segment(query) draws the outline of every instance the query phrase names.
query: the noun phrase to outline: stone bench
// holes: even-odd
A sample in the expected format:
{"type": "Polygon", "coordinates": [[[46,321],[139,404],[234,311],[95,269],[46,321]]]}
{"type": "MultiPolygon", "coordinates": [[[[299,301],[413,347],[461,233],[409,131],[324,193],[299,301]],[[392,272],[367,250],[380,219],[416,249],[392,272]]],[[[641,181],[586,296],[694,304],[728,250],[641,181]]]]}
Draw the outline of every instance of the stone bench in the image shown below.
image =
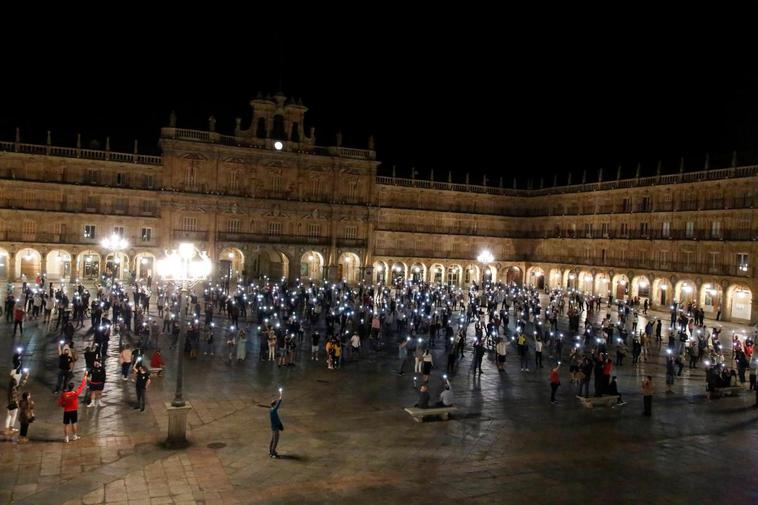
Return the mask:
{"type": "Polygon", "coordinates": [[[458,410],[455,406],[448,407],[434,407],[423,409],[425,408],[410,407],[403,409],[413,417],[416,422],[423,422],[424,417],[438,416],[445,420],[449,420],[449,414],[457,411],[458,410]]]}
{"type": "Polygon", "coordinates": [[[721,387],[711,388],[710,395],[716,397],[727,396],[738,396],[741,392],[745,391],[745,388],[741,386],[730,386],[728,387],[721,387]]]}
{"type": "Polygon", "coordinates": [[[596,406],[602,406],[611,407],[615,406],[618,402],[618,395],[608,395],[584,397],[577,395],[577,398],[582,402],[583,406],[590,409],[596,406]]]}

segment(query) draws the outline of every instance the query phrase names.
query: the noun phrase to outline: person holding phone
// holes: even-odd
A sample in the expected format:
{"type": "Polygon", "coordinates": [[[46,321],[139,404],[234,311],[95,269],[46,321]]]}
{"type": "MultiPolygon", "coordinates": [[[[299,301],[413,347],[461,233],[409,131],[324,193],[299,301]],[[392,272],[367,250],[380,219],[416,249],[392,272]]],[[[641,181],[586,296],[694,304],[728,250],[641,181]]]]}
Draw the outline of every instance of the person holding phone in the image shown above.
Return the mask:
{"type": "Polygon", "coordinates": [[[551,404],[556,404],[557,400],[555,399],[555,395],[559,386],[560,386],[559,370],[561,363],[559,362],[551,371],[549,376],[551,389],[551,404]]]}
{"type": "Polygon", "coordinates": [[[143,413],[145,409],[146,397],[146,393],[150,384],[151,384],[150,374],[142,363],[142,359],[140,357],[135,366],[135,384],[137,400],[137,403],[134,409],[138,409],[143,413]]]}
{"type": "Polygon", "coordinates": [[[443,375],[444,385],[439,397],[439,401],[435,405],[435,407],[449,407],[453,406],[454,398],[453,393],[451,389],[451,385],[446,375],[443,375]]]}
{"type": "Polygon", "coordinates": [[[278,410],[282,402],[283,394],[283,388],[279,387],[279,394],[278,398],[271,402],[270,409],[270,419],[272,435],[269,448],[269,456],[274,459],[279,457],[279,456],[276,450],[279,442],[280,432],[284,430],[284,427],[279,416],[278,410]]]}
{"type": "Polygon", "coordinates": [[[69,444],[71,432],[74,441],[78,440],[78,397],[82,392],[86,384],[89,373],[85,370],[81,383],[78,388],[74,389],[74,382],[69,382],[67,386],[67,390],[60,395],[59,404],[64,410],[63,420],[64,428],[65,442],[69,444]]]}

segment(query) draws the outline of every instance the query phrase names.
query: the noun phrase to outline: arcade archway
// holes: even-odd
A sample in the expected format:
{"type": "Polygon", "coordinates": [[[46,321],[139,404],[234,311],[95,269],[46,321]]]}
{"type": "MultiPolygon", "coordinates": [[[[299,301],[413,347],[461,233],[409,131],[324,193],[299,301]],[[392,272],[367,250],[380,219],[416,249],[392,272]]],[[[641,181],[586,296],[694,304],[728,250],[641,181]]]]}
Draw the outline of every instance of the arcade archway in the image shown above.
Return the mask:
{"type": "Polygon", "coordinates": [[[729,311],[729,319],[735,321],[742,321],[749,322],[752,318],[752,292],[747,286],[737,285],[731,285],[727,291],[727,300],[729,311]]]}
{"type": "Polygon", "coordinates": [[[703,309],[705,313],[712,317],[713,317],[722,309],[723,291],[721,286],[716,283],[704,283],[701,287],[698,301],[698,305],[703,309]]]}
{"type": "Polygon", "coordinates": [[[322,254],[316,251],[307,251],[301,256],[300,263],[300,278],[303,279],[308,278],[315,281],[323,279],[324,261],[322,254]]]}
{"type": "Polygon", "coordinates": [[[543,269],[539,267],[530,267],[527,272],[527,278],[530,286],[534,287],[541,290],[544,289],[545,279],[545,275],[543,269]]]}
{"type": "Polygon", "coordinates": [[[101,258],[100,254],[92,250],[88,250],[78,254],[76,262],[78,275],[81,280],[91,280],[98,279],[100,275],[101,265],[101,258]]]}
{"type": "Polygon", "coordinates": [[[48,279],[60,281],[70,279],[72,271],[72,256],[68,251],[60,249],[56,249],[49,252],[46,259],[46,270],[48,279]]]}
{"type": "Polygon", "coordinates": [[[41,274],[41,267],[42,255],[35,249],[29,248],[25,248],[18,251],[16,254],[15,277],[30,282],[34,282],[37,275],[41,274]]]}
{"type": "Polygon", "coordinates": [[[374,281],[377,283],[386,283],[388,268],[387,263],[383,261],[376,261],[373,263],[374,281]]]}
{"type": "Polygon", "coordinates": [[[289,259],[283,252],[273,249],[265,248],[250,254],[250,276],[262,279],[266,278],[276,280],[289,277],[289,259]]]}
{"type": "Polygon", "coordinates": [[[361,265],[360,264],[360,259],[357,254],[350,252],[345,252],[340,255],[338,262],[338,269],[339,267],[338,277],[348,283],[351,284],[358,282],[361,265]]]}

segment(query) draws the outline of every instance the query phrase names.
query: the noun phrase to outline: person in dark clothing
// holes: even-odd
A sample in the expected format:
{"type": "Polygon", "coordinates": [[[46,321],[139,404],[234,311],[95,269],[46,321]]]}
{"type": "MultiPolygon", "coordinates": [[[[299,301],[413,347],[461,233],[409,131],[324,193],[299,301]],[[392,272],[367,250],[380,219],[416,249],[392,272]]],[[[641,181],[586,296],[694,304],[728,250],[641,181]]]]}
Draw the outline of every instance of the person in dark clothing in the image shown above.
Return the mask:
{"type": "Polygon", "coordinates": [[[451,374],[455,373],[455,366],[458,354],[457,350],[451,346],[448,351],[447,360],[447,373],[451,374]]]}
{"type": "Polygon", "coordinates": [[[617,379],[614,375],[611,380],[606,389],[606,395],[617,396],[617,405],[624,405],[627,403],[623,402],[621,394],[618,392],[618,388],[617,379]]]}
{"type": "Polygon", "coordinates": [[[285,430],[278,413],[278,410],[282,402],[283,388],[279,388],[279,397],[270,404],[270,419],[272,435],[269,448],[269,456],[272,458],[278,458],[279,456],[276,450],[279,442],[280,432],[285,430]]]}
{"type": "Polygon", "coordinates": [[[87,346],[85,349],[84,354],[86,369],[90,372],[94,366],[95,361],[97,354],[97,343],[92,346],[87,346]]]}
{"type": "Polygon", "coordinates": [[[144,412],[146,399],[146,392],[151,382],[150,375],[140,360],[137,363],[135,369],[135,383],[137,399],[137,404],[133,409],[138,409],[142,412],[144,412]]]}
{"type": "Polygon", "coordinates": [[[482,374],[482,363],[485,351],[483,343],[479,340],[477,340],[474,346],[475,355],[474,366],[473,372],[476,373],[478,367],[478,373],[482,374]]]}
{"type": "Polygon", "coordinates": [[[595,390],[595,396],[602,396],[603,380],[603,376],[604,360],[601,354],[598,354],[594,356],[594,364],[595,384],[594,382],[595,390]]]}
{"type": "Polygon", "coordinates": [[[56,387],[53,393],[58,393],[63,388],[72,372],[71,372],[74,361],[68,347],[63,348],[61,343],[58,348],[59,356],[59,369],[56,387]]]}
{"type": "Polygon", "coordinates": [[[644,410],[643,415],[647,416],[651,416],[652,408],[652,396],[654,392],[652,381],[652,376],[647,375],[642,384],[642,390],[644,406],[644,410]]]}
{"type": "Polygon", "coordinates": [[[429,408],[430,396],[427,384],[422,384],[419,390],[419,397],[418,402],[413,406],[415,407],[424,409],[429,408]]]}
{"type": "Polygon", "coordinates": [[[101,365],[100,361],[96,360],[93,364],[89,377],[89,389],[91,400],[87,407],[98,407],[102,406],[100,401],[106,380],[106,369],[101,365]]]}

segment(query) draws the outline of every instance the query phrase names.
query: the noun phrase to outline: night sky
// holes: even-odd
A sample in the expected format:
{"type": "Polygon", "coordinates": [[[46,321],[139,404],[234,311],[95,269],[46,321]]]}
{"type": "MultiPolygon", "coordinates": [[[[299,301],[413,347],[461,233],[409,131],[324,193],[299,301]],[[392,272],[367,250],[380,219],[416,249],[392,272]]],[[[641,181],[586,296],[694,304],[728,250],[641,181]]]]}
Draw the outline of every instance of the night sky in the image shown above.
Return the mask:
{"type": "Polygon", "coordinates": [[[303,98],[320,144],[333,144],[335,130],[342,129],[345,145],[365,147],[369,133],[375,133],[381,173],[389,174],[394,163],[399,175],[408,175],[413,165],[424,179],[433,168],[436,179],[446,179],[449,169],[459,181],[470,171],[474,183],[486,172],[494,185],[502,175],[510,187],[512,178],[544,178],[547,186],[556,172],[562,184],[571,170],[577,183],[584,169],[592,181],[602,166],[605,178],[614,178],[619,164],[625,176],[633,176],[639,161],[644,175],[654,174],[657,160],[662,159],[664,172],[677,172],[681,155],[687,171],[702,169],[707,151],[713,168],[728,166],[736,148],[739,164],[758,163],[758,38],[753,25],[758,16],[755,2],[693,10],[689,3],[644,7],[632,2],[612,7],[552,10],[541,4],[524,11],[449,13],[345,14],[327,24],[308,20],[308,16],[267,18],[228,12],[209,16],[198,10],[195,22],[135,17],[80,30],[67,26],[41,28],[33,37],[16,35],[6,39],[0,97],[0,139],[13,140],[15,126],[22,127],[22,142],[44,143],[46,129],[51,128],[54,144],[74,145],[77,131],[82,133],[85,146],[110,134],[112,149],[131,151],[134,138],[138,138],[141,152],[156,153],[160,126],[167,126],[170,110],[176,110],[179,127],[206,129],[208,116],[214,114],[220,132],[231,133],[238,115],[246,128],[250,113],[249,101],[258,91],[275,93],[281,85],[285,94],[303,98]]]}

